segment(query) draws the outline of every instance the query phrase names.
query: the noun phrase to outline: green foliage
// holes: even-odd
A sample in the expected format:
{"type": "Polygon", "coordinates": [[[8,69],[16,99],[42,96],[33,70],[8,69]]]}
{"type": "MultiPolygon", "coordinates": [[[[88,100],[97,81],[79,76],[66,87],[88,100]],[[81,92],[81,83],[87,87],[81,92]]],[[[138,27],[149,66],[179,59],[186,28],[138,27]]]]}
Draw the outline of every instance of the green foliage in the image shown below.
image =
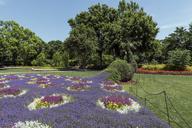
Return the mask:
{"type": "MultiPolygon", "coordinates": [[[[134,61],[134,55],[146,52],[152,48],[153,44],[152,44],[158,31],[157,24],[153,20],[151,16],[147,15],[142,8],[140,8],[138,4],[133,2],[126,3],[125,0],[120,1],[118,9],[110,7],[104,4],[97,4],[90,7],[87,12],[82,12],[75,17],[75,18],[68,21],[72,29],[70,36],[66,41],[68,46],[73,44],[78,41],[82,43],[75,43],[78,52],[83,44],[87,46],[86,42],[92,37],[92,41],[96,42],[93,46],[95,51],[88,51],[84,50],[84,54],[88,54],[92,53],[91,57],[96,57],[96,58],[86,59],[91,61],[89,62],[95,61],[97,57],[99,58],[99,62],[100,68],[107,63],[103,57],[106,55],[111,55],[115,58],[119,58],[124,59],[131,63],[134,61]],[[88,32],[85,32],[85,27],[87,31],[88,30],[92,30],[92,32],[88,34],[90,36],[88,37],[84,35],[88,32]],[[76,30],[80,31],[75,33],[76,37],[74,35],[74,31],[78,31],[76,30]],[[84,32],[84,34],[81,33],[84,32]]],[[[144,57],[138,55],[138,63],[144,57]]],[[[70,49],[69,52],[70,53],[74,51],[74,49],[70,49]]],[[[75,54],[79,57],[83,54],[75,54]]],[[[90,63],[84,63],[87,64],[92,64],[90,63]]],[[[148,59],[146,54],[145,58],[146,57],[148,59]]],[[[70,57],[73,58],[75,57],[70,57]]],[[[87,61],[82,61],[85,62],[87,61]]]]}
{"type": "Polygon", "coordinates": [[[190,24],[189,27],[189,29],[187,29],[183,27],[177,27],[176,30],[163,40],[164,48],[162,52],[164,53],[165,59],[163,60],[167,60],[168,58],[169,51],[172,51],[178,49],[185,50],[189,50],[191,55],[192,55],[192,28],[192,24],[190,24]]]}
{"type": "Polygon", "coordinates": [[[61,53],[63,52],[63,42],[62,42],[58,40],[55,40],[51,41],[47,43],[45,51],[47,55],[47,59],[53,60],[51,59],[53,59],[53,55],[58,52],[61,53]]]}
{"type": "Polygon", "coordinates": [[[67,52],[64,52],[62,57],[63,61],[63,65],[65,68],[69,67],[69,56],[67,52]]]}
{"type": "Polygon", "coordinates": [[[31,65],[31,61],[35,59],[37,55],[41,52],[44,47],[45,44],[41,39],[28,29],[21,26],[17,23],[14,21],[0,21],[0,65],[31,65]]]}
{"type": "Polygon", "coordinates": [[[118,59],[116,60],[110,64],[108,68],[107,67],[106,71],[111,73],[110,79],[112,79],[116,81],[128,81],[132,79],[134,74],[134,67],[130,64],[127,63],[127,61],[118,59]]]}
{"type": "Polygon", "coordinates": [[[57,52],[53,54],[52,63],[53,66],[59,67],[63,66],[63,58],[60,52],[57,52]]]}
{"type": "Polygon", "coordinates": [[[79,25],[81,26],[78,26],[71,31],[70,36],[65,42],[65,50],[68,51],[69,55],[73,58],[75,58],[78,62],[78,64],[79,66],[84,68],[89,62],[91,58],[92,54],[94,54],[96,51],[96,45],[97,41],[95,37],[95,32],[90,28],[84,25],[79,25]]]}
{"type": "Polygon", "coordinates": [[[33,60],[32,63],[33,66],[44,66],[46,63],[46,57],[44,53],[42,52],[37,56],[36,60],[33,60]]]}
{"type": "Polygon", "coordinates": [[[141,68],[148,70],[162,70],[166,69],[166,65],[164,64],[146,64],[141,66],[143,67],[141,68]]]}
{"type": "Polygon", "coordinates": [[[181,50],[178,49],[168,52],[168,63],[172,68],[177,69],[181,69],[181,70],[185,69],[187,65],[189,65],[191,60],[190,51],[188,50],[181,50]]]}
{"type": "Polygon", "coordinates": [[[111,55],[104,55],[103,57],[104,65],[108,66],[109,65],[114,61],[114,57],[111,55]]]}

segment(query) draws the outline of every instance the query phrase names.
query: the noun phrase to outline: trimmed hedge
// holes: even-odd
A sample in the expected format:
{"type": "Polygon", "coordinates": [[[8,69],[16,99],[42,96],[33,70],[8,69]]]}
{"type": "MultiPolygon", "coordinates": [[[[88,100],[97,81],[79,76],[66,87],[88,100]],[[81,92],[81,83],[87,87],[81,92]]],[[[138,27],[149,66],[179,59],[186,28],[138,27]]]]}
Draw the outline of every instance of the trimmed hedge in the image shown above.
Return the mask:
{"type": "Polygon", "coordinates": [[[121,81],[126,82],[132,79],[134,75],[135,70],[133,66],[133,65],[127,63],[127,61],[118,59],[114,61],[108,66],[109,67],[105,70],[110,73],[111,73],[110,78],[111,79],[115,81],[121,81]]]}
{"type": "Polygon", "coordinates": [[[144,66],[143,64],[141,68],[145,69],[146,70],[166,70],[167,69],[167,65],[163,64],[144,64],[144,66]]]}

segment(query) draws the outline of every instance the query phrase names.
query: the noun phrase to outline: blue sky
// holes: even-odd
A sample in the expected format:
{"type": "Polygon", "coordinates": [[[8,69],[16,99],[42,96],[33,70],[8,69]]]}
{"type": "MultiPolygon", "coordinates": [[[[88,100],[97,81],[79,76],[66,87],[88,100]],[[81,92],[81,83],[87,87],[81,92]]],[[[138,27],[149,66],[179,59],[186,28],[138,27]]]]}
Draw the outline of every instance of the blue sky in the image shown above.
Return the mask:
{"type": "MultiPolygon", "coordinates": [[[[55,40],[63,40],[67,37],[70,30],[68,23],[67,24],[68,19],[75,17],[75,15],[82,11],[86,11],[88,7],[94,4],[99,3],[104,3],[108,5],[113,7],[117,7],[119,0],[0,0],[0,20],[14,20],[23,26],[29,28],[44,40],[46,41],[55,40]]],[[[160,32],[157,36],[158,39],[162,39],[169,34],[174,31],[176,26],[182,26],[187,27],[192,21],[192,0],[133,0],[140,4],[145,10],[149,14],[153,16],[154,20],[158,23],[158,27],[160,28],[160,32]]]]}

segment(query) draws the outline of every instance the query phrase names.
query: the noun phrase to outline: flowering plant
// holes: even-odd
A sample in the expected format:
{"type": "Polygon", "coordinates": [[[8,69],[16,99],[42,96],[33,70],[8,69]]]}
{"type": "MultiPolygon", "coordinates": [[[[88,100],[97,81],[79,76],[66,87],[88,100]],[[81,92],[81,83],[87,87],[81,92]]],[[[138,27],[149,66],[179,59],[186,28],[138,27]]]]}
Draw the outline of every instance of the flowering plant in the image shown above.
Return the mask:
{"type": "Polygon", "coordinates": [[[27,121],[23,122],[19,122],[15,123],[13,127],[11,128],[51,128],[51,127],[45,124],[43,124],[38,121],[27,121]]]}
{"type": "Polygon", "coordinates": [[[81,82],[77,83],[76,83],[72,85],[67,87],[67,90],[74,91],[84,91],[89,89],[91,87],[85,83],[81,82]]]}
{"type": "Polygon", "coordinates": [[[116,91],[123,91],[122,88],[123,87],[117,84],[112,81],[105,81],[101,83],[101,88],[107,91],[115,92],[116,91]]]}
{"type": "Polygon", "coordinates": [[[19,89],[7,87],[5,88],[1,88],[0,91],[0,98],[13,97],[24,95],[24,94],[28,91],[19,89]]]}
{"type": "Polygon", "coordinates": [[[130,111],[138,112],[140,110],[141,106],[139,104],[129,97],[121,96],[108,96],[100,98],[97,102],[97,104],[103,108],[104,109],[113,110],[123,114],[127,114],[130,111]]]}
{"type": "Polygon", "coordinates": [[[29,84],[37,84],[40,86],[38,87],[46,88],[50,86],[54,86],[55,84],[50,81],[51,80],[46,77],[41,77],[43,78],[37,78],[39,79],[35,78],[31,79],[28,83],[29,84]]]}
{"type": "Polygon", "coordinates": [[[34,101],[28,105],[29,110],[33,110],[46,108],[50,108],[57,107],[64,104],[71,102],[72,98],[71,96],[66,95],[62,94],[64,95],[58,94],[52,94],[54,95],[44,96],[43,97],[34,99],[34,101]]]}

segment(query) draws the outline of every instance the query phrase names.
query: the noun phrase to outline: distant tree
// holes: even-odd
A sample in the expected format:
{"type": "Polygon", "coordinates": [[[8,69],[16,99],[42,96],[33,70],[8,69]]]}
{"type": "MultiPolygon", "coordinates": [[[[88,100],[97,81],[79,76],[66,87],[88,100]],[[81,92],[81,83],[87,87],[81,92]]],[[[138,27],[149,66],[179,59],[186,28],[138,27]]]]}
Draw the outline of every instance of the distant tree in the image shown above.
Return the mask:
{"type": "Polygon", "coordinates": [[[181,69],[181,70],[186,69],[184,68],[188,65],[190,65],[191,58],[190,53],[190,51],[188,50],[183,50],[175,49],[177,50],[169,51],[168,54],[168,64],[175,69],[178,69],[176,70],[181,69]]]}
{"type": "Polygon", "coordinates": [[[37,57],[36,59],[32,61],[32,65],[37,66],[44,66],[46,63],[46,58],[45,53],[41,52],[37,57]]]}
{"type": "Polygon", "coordinates": [[[57,52],[53,54],[52,62],[53,66],[58,66],[56,67],[63,66],[63,58],[61,53],[59,52],[57,52]]]}
{"type": "Polygon", "coordinates": [[[40,52],[44,49],[45,44],[41,39],[28,29],[24,28],[14,21],[0,21],[0,60],[1,64],[6,65],[31,65],[31,61],[35,59],[40,52]]]}
{"type": "Polygon", "coordinates": [[[95,32],[90,28],[89,28],[84,25],[81,25],[76,27],[71,31],[70,35],[69,39],[68,37],[64,44],[65,46],[65,50],[68,51],[69,54],[71,54],[71,56],[75,56],[78,60],[79,64],[81,67],[85,67],[88,63],[90,59],[92,56],[92,54],[96,52],[97,47],[96,42],[97,44],[96,36],[95,32]]]}
{"type": "Polygon", "coordinates": [[[47,59],[48,59],[52,60],[53,56],[56,52],[58,52],[62,53],[63,51],[64,46],[63,48],[63,42],[59,40],[54,40],[49,42],[48,41],[47,46],[45,50],[47,54],[47,59]]]}

